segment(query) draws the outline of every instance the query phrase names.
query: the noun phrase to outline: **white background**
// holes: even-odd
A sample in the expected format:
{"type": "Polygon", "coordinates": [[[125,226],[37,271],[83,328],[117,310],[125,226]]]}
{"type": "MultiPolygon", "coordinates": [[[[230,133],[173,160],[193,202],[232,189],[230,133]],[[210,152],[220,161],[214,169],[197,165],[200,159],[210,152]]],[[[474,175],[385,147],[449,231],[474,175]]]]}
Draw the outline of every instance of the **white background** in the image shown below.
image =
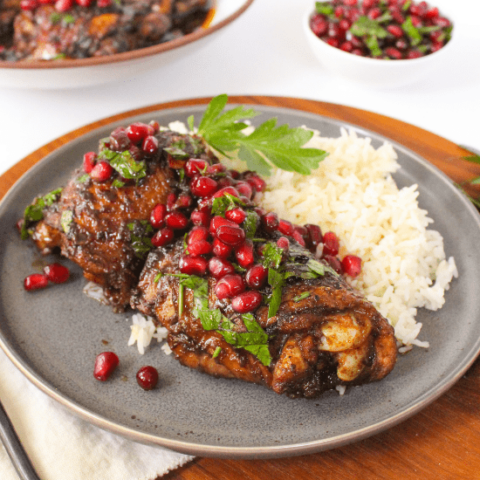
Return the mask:
{"type": "Polygon", "coordinates": [[[234,22],[219,32],[197,52],[184,54],[180,48],[176,58],[154,71],[127,79],[118,78],[115,83],[91,88],[54,90],[50,91],[4,89],[0,90],[0,174],[30,152],[71,130],[101,118],[127,110],[156,103],[193,97],[212,96],[220,93],[277,95],[300,97],[348,105],[384,114],[422,127],[458,143],[480,148],[480,0],[436,0],[435,4],[455,11],[455,32],[458,40],[441,67],[422,82],[393,90],[371,90],[341,81],[324,70],[310,51],[302,30],[301,20],[306,10],[314,5],[314,0],[255,0],[252,6],[234,22]]]}

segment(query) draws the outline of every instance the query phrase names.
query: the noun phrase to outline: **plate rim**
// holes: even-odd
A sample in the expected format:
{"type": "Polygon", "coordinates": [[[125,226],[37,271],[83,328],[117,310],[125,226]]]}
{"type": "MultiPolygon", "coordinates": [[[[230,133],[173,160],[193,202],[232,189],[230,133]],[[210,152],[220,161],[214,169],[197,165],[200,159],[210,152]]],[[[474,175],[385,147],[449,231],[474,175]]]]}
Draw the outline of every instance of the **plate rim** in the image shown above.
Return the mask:
{"type": "MultiPolygon", "coordinates": [[[[80,405],[63,394],[56,391],[55,387],[39,377],[9,344],[0,330],[0,346],[15,366],[37,387],[79,417],[101,428],[130,439],[140,443],[168,448],[183,453],[209,457],[253,459],[258,458],[275,458],[313,453],[338,447],[362,440],[392,427],[414,415],[437,399],[456,383],[474,362],[480,352],[480,337],[464,356],[464,360],[447,376],[417,398],[417,402],[399,413],[365,427],[330,438],[286,445],[259,447],[245,447],[204,445],[163,438],[127,427],[110,420],[80,405]]],[[[52,156],[58,155],[59,151],[69,148],[72,143],[81,142],[86,135],[94,135],[97,130],[135,116],[182,109],[203,109],[205,105],[199,103],[174,106],[168,103],[131,111],[107,118],[94,123],[99,125],[88,131],[75,137],[54,149],[29,168],[19,177],[1,200],[0,207],[7,201],[27,175],[39,168],[52,156]]],[[[268,109],[287,110],[300,114],[319,117],[340,127],[353,128],[363,135],[373,134],[389,141],[397,149],[401,149],[435,174],[452,183],[451,179],[436,166],[409,148],[384,134],[347,121],[295,107],[258,103],[254,105],[268,109]]],[[[465,206],[475,217],[480,227],[480,216],[471,203],[463,196],[459,195],[465,206]]],[[[187,99],[186,102],[204,99],[187,99]]],[[[237,105],[242,103],[233,102],[228,105],[237,105]]],[[[75,134],[76,130],[65,135],[75,134]]],[[[47,145],[57,142],[58,138],[47,145]]],[[[260,97],[264,98],[279,98],[277,97],[260,97]]]]}

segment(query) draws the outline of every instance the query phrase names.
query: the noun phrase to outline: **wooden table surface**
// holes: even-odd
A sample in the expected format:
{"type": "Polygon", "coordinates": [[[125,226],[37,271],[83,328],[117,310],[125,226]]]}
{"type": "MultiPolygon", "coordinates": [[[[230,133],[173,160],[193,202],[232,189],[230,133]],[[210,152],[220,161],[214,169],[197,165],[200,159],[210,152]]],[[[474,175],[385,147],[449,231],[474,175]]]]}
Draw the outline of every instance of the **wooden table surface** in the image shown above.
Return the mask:
{"type": "MultiPolygon", "coordinates": [[[[309,478],[322,479],[480,479],[480,360],[477,360],[453,388],[419,413],[399,425],[368,439],[330,451],[304,456],[270,460],[227,460],[200,458],[161,478],[166,480],[255,479],[282,479],[293,480],[309,478]]],[[[289,98],[244,96],[230,98],[230,102],[246,104],[261,104],[298,109],[349,122],[374,131],[401,143],[433,163],[458,184],[480,175],[480,166],[460,160],[469,153],[449,141],[412,125],[370,112],[333,104],[289,98]]],[[[193,99],[151,106],[111,117],[83,127],[49,143],[23,159],[0,177],[0,199],[22,174],[52,151],[93,129],[132,115],[168,108],[207,103],[209,99],[193,99]]],[[[466,192],[477,198],[480,193],[480,187],[465,186],[466,192]]]]}

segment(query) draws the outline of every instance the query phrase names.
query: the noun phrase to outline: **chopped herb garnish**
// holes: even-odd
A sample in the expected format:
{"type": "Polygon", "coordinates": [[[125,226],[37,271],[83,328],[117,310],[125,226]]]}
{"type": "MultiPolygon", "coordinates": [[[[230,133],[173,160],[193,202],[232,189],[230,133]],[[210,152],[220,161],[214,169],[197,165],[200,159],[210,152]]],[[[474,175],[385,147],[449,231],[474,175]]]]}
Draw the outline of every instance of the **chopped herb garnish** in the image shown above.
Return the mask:
{"type": "Polygon", "coordinates": [[[351,25],[350,31],[353,35],[361,37],[365,36],[372,37],[381,38],[385,38],[388,36],[388,32],[381,26],[378,20],[373,20],[366,16],[360,16],[356,22],[351,25]]]}
{"type": "Polygon", "coordinates": [[[70,14],[64,14],[62,20],[63,23],[68,25],[75,22],[75,18],[70,14]]]}
{"type": "Polygon", "coordinates": [[[325,275],[326,272],[330,273],[338,277],[338,273],[329,266],[325,265],[322,263],[316,260],[310,259],[307,263],[308,268],[313,272],[321,276],[325,275]]]}
{"type": "Polygon", "coordinates": [[[382,51],[379,46],[377,38],[374,36],[369,36],[365,39],[365,43],[370,50],[372,55],[375,57],[381,56],[382,55],[382,51]]]}
{"type": "Polygon", "coordinates": [[[404,11],[408,11],[408,10],[410,7],[412,2],[410,1],[412,0],[407,0],[403,6],[402,9],[404,11]]]}
{"type": "Polygon", "coordinates": [[[248,211],[247,216],[243,223],[243,226],[245,233],[247,239],[253,239],[255,235],[257,228],[259,217],[257,213],[253,211],[248,211]]]}
{"type": "Polygon", "coordinates": [[[222,347],[217,346],[212,356],[212,358],[216,358],[220,354],[222,349],[220,348],[222,347]]]}
{"type": "Polygon", "coordinates": [[[232,263],[232,264],[234,268],[237,273],[244,273],[248,270],[245,268],[244,268],[237,264],[233,262],[232,263]]]}
{"type": "Polygon", "coordinates": [[[263,265],[268,268],[271,267],[277,269],[281,263],[283,254],[283,250],[275,244],[270,242],[265,245],[263,252],[263,265]]]}
{"type": "Polygon", "coordinates": [[[50,15],[50,21],[53,25],[54,24],[58,23],[61,19],[62,17],[60,13],[56,12],[55,12],[50,15]]]}
{"type": "Polygon", "coordinates": [[[88,174],[84,174],[77,178],[77,182],[80,183],[85,183],[90,177],[90,175],[88,174]]]}
{"type": "Polygon", "coordinates": [[[113,168],[124,178],[128,179],[132,179],[137,181],[146,176],[146,166],[144,161],[136,162],[129,151],[120,152],[115,152],[105,147],[100,153],[98,158],[102,160],[108,160],[113,168]]]}
{"type": "Polygon", "coordinates": [[[190,155],[185,151],[186,145],[185,140],[181,139],[176,142],[174,142],[168,147],[163,149],[167,152],[174,158],[179,159],[185,159],[190,157],[190,155]]]}
{"type": "Polygon", "coordinates": [[[127,228],[131,231],[131,245],[137,257],[144,258],[147,253],[153,248],[153,245],[150,238],[152,233],[153,233],[153,229],[149,222],[145,220],[141,220],[140,222],[136,223],[134,222],[127,224],[127,228]]]}
{"type": "Polygon", "coordinates": [[[402,28],[406,34],[407,34],[413,47],[414,46],[419,45],[422,40],[422,36],[417,28],[413,25],[412,18],[411,16],[408,16],[404,23],[402,24],[402,28]]]}
{"type": "Polygon", "coordinates": [[[309,297],[310,296],[310,292],[304,292],[299,295],[293,298],[293,301],[296,303],[300,301],[309,297]]]}
{"type": "Polygon", "coordinates": [[[112,182],[112,186],[118,188],[120,188],[124,186],[125,184],[124,182],[118,179],[116,179],[112,182]]]}
{"type": "Polygon", "coordinates": [[[281,302],[282,294],[282,290],[285,282],[285,278],[284,273],[272,268],[268,268],[268,282],[272,288],[272,293],[269,304],[268,318],[275,316],[280,306],[281,302]]]}
{"type": "Polygon", "coordinates": [[[60,222],[63,230],[67,235],[70,229],[70,225],[73,219],[73,211],[69,210],[64,210],[62,213],[60,222]]]}
{"type": "Polygon", "coordinates": [[[184,235],[183,244],[184,249],[184,253],[188,255],[189,254],[188,250],[188,246],[187,241],[188,233],[187,231],[184,235]]]}
{"type": "MultiPolygon", "coordinates": [[[[247,163],[248,168],[266,176],[270,175],[272,164],[283,170],[296,172],[306,175],[310,174],[312,170],[318,168],[318,164],[328,155],[325,151],[312,148],[302,148],[314,134],[303,128],[289,128],[288,125],[276,126],[277,119],[273,118],[260,125],[249,136],[242,132],[248,125],[240,121],[260,115],[255,110],[239,106],[222,113],[228,101],[228,96],[224,94],[213,98],[209,104],[199,125],[198,132],[212,148],[230,158],[237,157],[247,163]]],[[[193,119],[189,117],[189,126],[193,130],[193,119]]]]}
{"type": "Polygon", "coordinates": [[[334,14],[334,9],[331,3],[329,2],[316,2],[315,5],[316,12],[323,15],[329,16],[334,14]]]}
{"type": "Polygon", "coordinates": [[[212,206],[212,215],[218,215],[224,217],[226,211],[231,210],[239,206],[244,206],[245,204],[241,200],[234,196],[228,193],[226,193],[222,196],[214,199],[212,206]]]}
{"type": "Polygon", "coordinates": [[[182,282],[179,283],[178,298],[178,313],[180,317],[183,314],[184,310],[184,288],[185,288],[182,282]]]}
{"type": "Polygon", "coordinates": [[[154,283],[158,283],[158,282],[163,275],[163,274],[164,273],[160,272],[155,276],[154,281],[154,283]]]}
{"type": "Polygon", "coordinates": [[[182,183],[185,177],[185,172],[184,168],[182,168],[178,170],[179,176],[180,183],[181,181],[182,183]]]}

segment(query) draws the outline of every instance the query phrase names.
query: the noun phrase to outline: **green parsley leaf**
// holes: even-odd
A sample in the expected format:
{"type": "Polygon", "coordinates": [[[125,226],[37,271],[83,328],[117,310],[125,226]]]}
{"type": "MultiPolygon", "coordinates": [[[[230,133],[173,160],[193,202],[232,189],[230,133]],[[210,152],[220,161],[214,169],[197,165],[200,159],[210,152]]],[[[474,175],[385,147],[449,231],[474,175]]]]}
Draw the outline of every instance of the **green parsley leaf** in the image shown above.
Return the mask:
{"type": "Polygon", "coordinates": [[[158,283],[158,282],[163,275],[163,274],[164,273],[160,272],[155,276],[154,281],[154,283],[158,283]]]}
{"type": "Polygon", "coordinates": [[[309,297],[310,296],[310,292],[304,292],[299,295],[293,298],[293,301],[296,303],[300,301],[309,297]]]}
{"type": "Polygon", "coordinates": [[[56,12],[55,12],[50,15],[50,21],[53,25],[54,24],[58,23],[61,19],[62,17],[60,13],[56,12]]]}
{"type": "Polygon", "coordinates": [[[245,233],[247,239],[253,239],[255,235],[257,228],[258,223],[259,221],[259,217],[257,213],[253,211],[248,211],[247,216],[243,223],[243,226],[245,233]]]}
{"type": "Polygon", "coordinates": [[[408,11],[409,7],[410,7],[412,2],[411,0],[407,0],[403,6],[402,9],[404,11],[408,11]]]}
{"type": "Polygon", "coordinates": [[[384,28],[380,26],[378,20],[373,20],[366,16],[360,16],[356,22],[354,22],[350,28],[350,31],[353,35],[361,37],[366,36],[380,38],[385,38],[388,36],[388,32],[384,28]]]}
{"type": "Polygon", "coordinates": [[[190,155],[185,151],[186,145],[185,140],[181,139],[176,142],[174,142],[168,147],[163,149],[166,151],[174,158],[179,159],[185,159],[190,157],[190,155]]]}
{"type": "Polygon", "coordinates": [[[120,188],[124,186],[125,184],[124,182],[118,179],[114,179],[113,183],[112,181],[112,186],[118,188],[120,188]]]}
{"type": "Polygon", "coordinates": [[[226,193],[222,196],[214,199],[212,206],[212,215],[218,215],[224,217],[226,211],[231,210],[239,206],[245,206],[245,203],[238,198],[228,193],[226,193]]]}
{"type": "Polygon", "coordinates": [[[77,178],[77,182],[80,183],[85,183],[90,177],[90,175],[88,174],[84,174],[77,178]]]}
{"type": "Polygon", "coordinates": [[[181,181],[182,183],[185,177],[185,170],[186,169],[182,168],[178,170],[179,176],[180,183],[181,181]]]}
{"type": "Polygon", "coordinates": [[[222,347],[217,346],[212,356],[212,358],[216,358],[220,354],[222,349],[220,348],[222,347]]]}
{"type": "Polygon", "coordinates": [[[75,23],[75,18],[70,14],[64,14],[62,20],[63,23],[67,25],[70,24],[75,23]]]}
{"type": "Polygon", "coordinates": [[[315,9],[317,13],[324,15],[329,16],[334,14],[334,9],[331,3],[329,2],[316,2],[315,5],[315,9]]]}
{"type": "Polygon", "coordinates": [[[127,227],[130,231],[131,245],[137,257],[143,259],[148,252],[153,248],[153,245],[150,238],[152,233],[153,233],[153,229],[147,220],[142,220],[139,222],[140,226],[135,222],[127,224],[127,227]]]}
{"type": "Polygon", "coordinates": [[[275,316],[280,306],[281,302],[282,294],[282,290],[285,282],[285,278],[282,272],[280,272],[272,268],[268,268],[268,282],[272,289],[272,293],[269,304],[268,318],[275,316]]]}
{"type": "Polygon", "coordinates": [[[365,43],[370,50],[372,55],[375,57],[381,56],[382,55],[382,51],[379,46],[377,38],[374,36],[369,36],[365,38],[365,43]]]}
{"type": "Polygon", "coordinates": [[[440,30],[442,28],[439,26],[420,26],[422,27],[417,27],[418,32],[421,34],[428,34],[432,32],[440,30]]]}
{"type": "Polygon", "coordinates": [[[73,211],[69,210],[64,210],[62,213],[60,223],[64,232],[68,234],[68,233],[70,229],[70,225],[73,219],[73,211]]]}
{"type": "Polygon", "coordinates": [[[411,16],[408,16],[404,23],[402,24],[402,28],[407,35],[409,36],[412,46],[415,46],[419,44],[422,40],[422,36],[417,28],[413,25],[411,16]]]}
{"type": "Polygon", "coordinates": [[[330,273],[338,277],[338,273],[329,266],[325,265],[322,263],[316,260],[310,259],[307,263],[307,267],[313,272],[321,276],[325,275],[326,272],[330,273]]]}
{"type": "Polygon", "coordinates": [[[283,250],[274,243],[270,242],[265,245],[263,252],[263,265],[268,268],[272,267],[273,268],[277,269],[281,263],[283,254],[283,250]]]}
{"type": "Polygon", "coordinates": [[[105,148],[100,153],[98,158],[102,160],[108,160],[113,168],[124,178],[128,179],[132,179],[137,181],[146,176],[146,166],[144,161],[136,162],[129,151],[120,152],[115,152],[109,149],[105,148]]]}
{"type": "Polygon", "coordinates": [[[328,154],[322,150],[311,148],[301,148],[313,136],[313,132],[300,128],[289,129],[288,125],[276,126],[277,119],[273,118],[265,122],[255,129],[253,133],[247,135],[242,132],[248,125],[239,120],[256,117],[259,113],[241,106],[236,107],[221,114],[228,101],[227,95],[219,95],[210,102],[200,123],[198,132],[212,148],[229,157],[235,156],[247,163],[248,168],[266,176],[270,175],[272,163],[282,170],[298,172],[305,175],[310,174],[312,169],[317,169],[318,165],[328,154]]]}

